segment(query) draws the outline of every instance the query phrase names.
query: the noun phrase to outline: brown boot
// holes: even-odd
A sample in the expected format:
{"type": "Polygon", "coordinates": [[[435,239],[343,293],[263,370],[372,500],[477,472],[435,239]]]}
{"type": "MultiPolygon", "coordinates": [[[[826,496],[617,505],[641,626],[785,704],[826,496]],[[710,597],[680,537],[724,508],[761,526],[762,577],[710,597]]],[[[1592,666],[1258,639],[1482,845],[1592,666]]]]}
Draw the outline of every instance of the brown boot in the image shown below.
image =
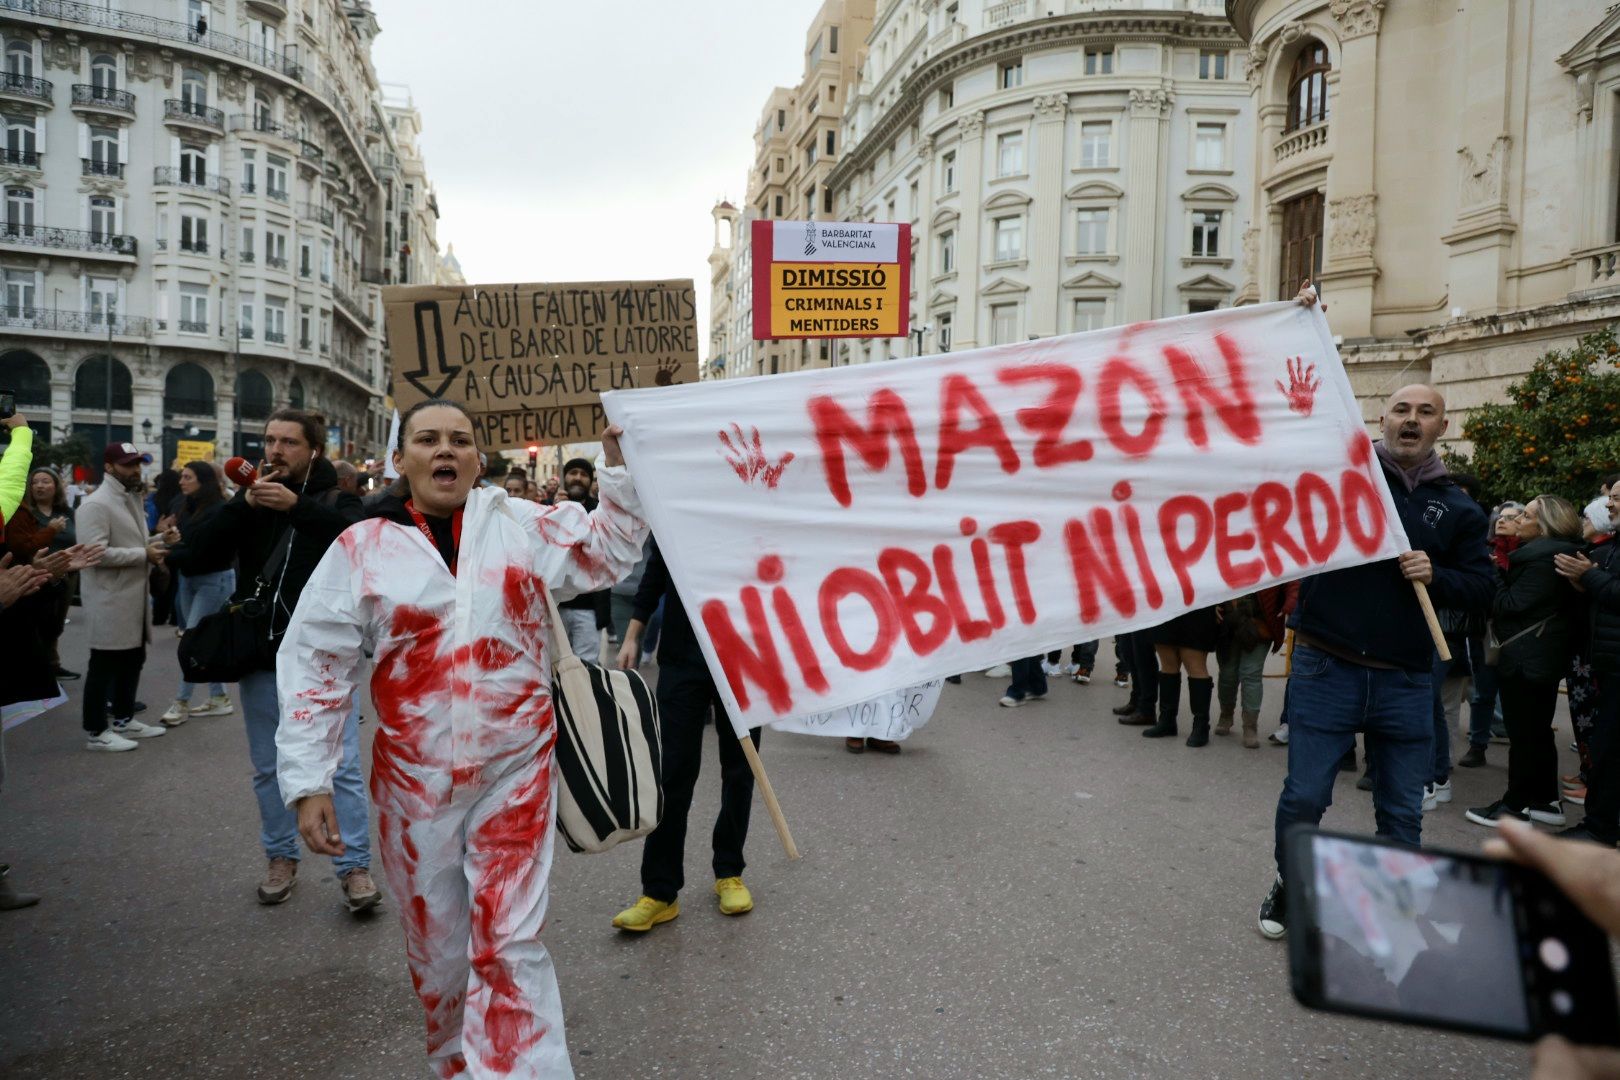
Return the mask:
{"type": "Polygon", "coordinates": [[[1232,707],[1223,705],[1214,732],[1217,736],[1225,736],[1230,734],[1233,724],[1234,715],[1232,707]]]}
{"type": "Polygon", "coordinates": [[[1242,744],[1245,748],[1254,749],[1260,746],[1257,732],[1258,722],[1258,711],[1246,710],[1242,710],[1242,744]]]}

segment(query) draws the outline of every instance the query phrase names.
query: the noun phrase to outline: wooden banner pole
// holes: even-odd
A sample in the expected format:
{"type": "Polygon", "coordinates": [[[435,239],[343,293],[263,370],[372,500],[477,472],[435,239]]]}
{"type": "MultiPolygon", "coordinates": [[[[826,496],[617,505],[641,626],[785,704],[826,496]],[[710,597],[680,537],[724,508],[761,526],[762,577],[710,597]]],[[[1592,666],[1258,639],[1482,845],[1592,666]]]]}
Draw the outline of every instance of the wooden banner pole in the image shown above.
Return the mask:
{"type": "Polygon", "coordinates": [[[1441,660],[1449,662],[1452,658],[1426,586],[1422,581],[1412,581],[1416,596],[1441,660]]]}
{"type": "Polygon", "coordinates": [[[762,795],[774,826],[788,858],[796,861],[800,856],[792,838],[773,789],[766,775],[751,736],[744,736],[740,740],[744,754],[762,795]]]}

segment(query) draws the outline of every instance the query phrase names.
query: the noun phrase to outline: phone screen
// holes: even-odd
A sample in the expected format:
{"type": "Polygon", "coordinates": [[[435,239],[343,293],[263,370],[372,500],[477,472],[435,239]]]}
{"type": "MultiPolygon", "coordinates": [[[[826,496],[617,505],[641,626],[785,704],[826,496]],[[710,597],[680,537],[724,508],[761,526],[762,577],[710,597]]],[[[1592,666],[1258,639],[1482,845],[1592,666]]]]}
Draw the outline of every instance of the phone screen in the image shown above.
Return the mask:
{"type": "Polygon", "coordinates": [[[4,419],[9,418],[15,414],[15,394],[11,391],[0,391],[0,419],[4,419]]]}
{"type": "Polygon", "coordinates": [[[1519,903],[1509,869],[1500,864],[1401,849],[1319,834],[1312,838],[1315,869],[1314,916],[1320,935],[1321,992],[1325,1004],[1406,1016],[1419,1022],[1481,1026],[1512,1037],[1528,1038],[1533,1030],[1521,953],[1519,903]]]}

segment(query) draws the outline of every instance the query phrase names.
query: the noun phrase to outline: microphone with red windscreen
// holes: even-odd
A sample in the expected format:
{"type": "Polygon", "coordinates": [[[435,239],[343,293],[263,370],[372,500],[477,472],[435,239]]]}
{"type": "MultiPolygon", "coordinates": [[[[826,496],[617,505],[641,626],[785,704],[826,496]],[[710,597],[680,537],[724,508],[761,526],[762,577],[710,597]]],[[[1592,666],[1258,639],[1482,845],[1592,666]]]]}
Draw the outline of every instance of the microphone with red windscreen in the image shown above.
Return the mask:
{"type": "Polygon", "coordinates": [[[224,466],[224,472],[229,479],[240,487],[249,487],[257,481],[257,470],[242,457],[236,456],[229,459],[224,466]]]}

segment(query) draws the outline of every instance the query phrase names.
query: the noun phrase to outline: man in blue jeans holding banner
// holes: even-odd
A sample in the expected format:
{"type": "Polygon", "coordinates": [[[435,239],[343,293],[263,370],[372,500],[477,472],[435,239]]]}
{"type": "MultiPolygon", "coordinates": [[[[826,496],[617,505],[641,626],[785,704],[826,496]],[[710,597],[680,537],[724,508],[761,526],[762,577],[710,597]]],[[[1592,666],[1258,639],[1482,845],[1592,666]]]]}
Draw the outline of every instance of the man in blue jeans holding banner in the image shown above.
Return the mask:
{"type": "Polygon", "coordinates": [[[1297,822],[1316,826],[1330,804],[1340,761],[1363,732],[1375,782],[1374,803],[1378,835],[1416,846],[1421,840],[1421,800],[1435,768],[1433,678],[1436,651],[1412,583],[1425,583],[1436,606],[1464,613],[1488,609],[1495,580],[1485,546],[1485,515],[1478,505],[1450,480],[1433,446],[1447,426],[1444,398],[1430,386],[1416,385],[1400,389],[1387,401],[1382,419],[1382,440],[1373,444],[1399,517],[1413,548],[1396,559],[1317,575],[1302,580],[1288,693],[1288,771],[1275,818],[1277,877],[1259,912],[1259,930],[1270,939],[1286,933],[1288,894],[1282,871],[1284,833],[1297,822]]]}
{"type": "MultiPolygon", "coordinates": [[[[262,577],[278,644],[308,579],[328,548],[364,511],[359,497],[338,487],[336,469],[323,455],[327,425],[316,413],[283,408],[270,415],[264,437],[265,460],[254,482],[244,487],[215,514],[205,517],[181,546],[170,550],[169,559],[183,568],[188,559],[206,560],[234,552],[239,568],[234,601],[253,596],[262,577]]],[[[279,904],[288,899],[296,882],[300,845],[295,813],[283,803],[277,777],[276,732],[281,715],[274,666],[242,677],[239,689],[261,821],[261,840],[268,866],[256,893],[261,904],[279,904]]],[[[347,910],[357,915],[376,908],[382,897],[369,873],[369,802],[359,763],[357,699],[345,726],[343,756],[333,780],[335,808],[345,851],[333,861],[347,910]]]]}

